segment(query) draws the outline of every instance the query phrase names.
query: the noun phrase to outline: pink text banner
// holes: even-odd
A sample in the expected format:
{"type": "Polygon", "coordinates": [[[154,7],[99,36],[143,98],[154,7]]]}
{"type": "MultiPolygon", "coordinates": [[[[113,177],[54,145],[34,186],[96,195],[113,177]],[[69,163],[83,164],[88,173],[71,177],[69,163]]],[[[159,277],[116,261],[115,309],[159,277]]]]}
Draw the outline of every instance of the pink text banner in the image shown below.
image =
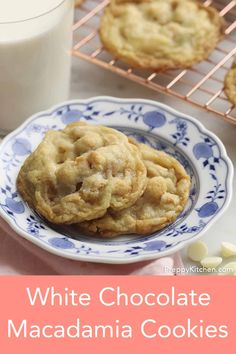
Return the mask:
{"type": "Polygon", "coordinates": [[[175,277],[143,277],[139,276],[109,277],[77,277],[73,276],[53,277],[49,276],[41,277],[21,276],[23,277],[1,277],[0,284],[0,346],[2,354],[13,354],[17,353],[32,354],[44,353],[83,354],[91,353],[100,354],[112,353],[117,354],[130,353],[134,354],[155,353],[179,353],[183,354],[214,353],[220,353],[235,354],[236,336],[236,277],[223,276],[175,277]]]}

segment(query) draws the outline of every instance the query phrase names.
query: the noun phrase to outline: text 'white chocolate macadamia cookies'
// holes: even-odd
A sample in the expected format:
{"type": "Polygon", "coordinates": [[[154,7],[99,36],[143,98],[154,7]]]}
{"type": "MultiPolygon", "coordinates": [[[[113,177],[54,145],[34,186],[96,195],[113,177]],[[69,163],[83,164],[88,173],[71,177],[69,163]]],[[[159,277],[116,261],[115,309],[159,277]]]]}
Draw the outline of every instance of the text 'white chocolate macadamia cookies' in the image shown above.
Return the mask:
{"type": "Polygon", "coordinates": [[[212,7],[206,7],[198,1],[192,0],[111,0],[110,5],[106,8],[101,20],[100,29],[100,37],[105,48],[118,58],[130,65],[136,67],[161,71],[171,69],[188,67],[208,57],[220,39],[222,34],[222,20],[217,10],[212,7]]]}
{"type": "Polygon", "coordinates": [[[138,198],[142,195],[147,183],[146,176],[147,171],[138,148],[129,142],[127,137],[116,130],[105,127],[88,125],[84,123],[72,123],[63,130],[59,131],[49,131],[39,146],[26,160],[18,175],[17,188],[25,201],[49,221],[58,224],[70,224],[102,217],[108,209],[113,210],[121,210],[134,204],[138,198]]]}

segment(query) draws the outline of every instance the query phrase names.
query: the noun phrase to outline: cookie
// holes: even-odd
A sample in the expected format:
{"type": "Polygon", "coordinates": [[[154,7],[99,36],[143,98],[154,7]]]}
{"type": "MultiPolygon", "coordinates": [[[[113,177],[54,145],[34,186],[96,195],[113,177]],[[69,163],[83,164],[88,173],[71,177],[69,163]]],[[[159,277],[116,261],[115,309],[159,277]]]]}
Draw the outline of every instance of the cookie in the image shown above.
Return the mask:
{"type": "Polygon", "coordinates": [[[72,123],[63,130],[59,131],[49,131],[39,146],[26,160],[17,178],[17,187],[24,200],[41,215],[51,222],[58,224],[70,224],[101,217],[106,213],[107,209],[118,210],[131,206],[142,194],[146,186],[146,168],[141,159],[140,153],[137,147],[129,143],[128,138],[123,134],[113,129],[101,126],[91,126],[84,123],[72,123]]]}
{"type": "Polygon", "coordinates": [[[224,83],[224,90],[226,95],[235,107],[236,105],[236,58],[235,58],[231,68],[228,72],[225,78],[224,83]]]}
{"type": "Polygon", "coordinates": [[[101,20],[100,29],[100,37],[104,47],[116,57],[134,67],[163,71],[169,69],[184,68],[189,67],[198,62],[208,57],[221,37],[222,33],[222,20],[217,10],[212,7],[206,7],[197,1],[191,0],[112,0],[110,5],[106,8],[101,20]]]}
{"type": "Polygon", "coordinates": [[[161,151],[155,150],[148,146],[140,144],[139,148],[141,152],[143,160],[147,169],[147,186],[143,194],[134,205],[124,210],[116,211],[109,209],[105,216],[97,220],[93,220],[89,222],[85,222],[77,226],[81,230],[91,234],[96,234],[105,237],[112,237],[123,234],[148,234],[163,228],[175,220],[182,211],[188,199],[190,187],[190,179],[182,165],[174,158],[161,151]]]}
{"type": "Polygon", "coordinates": [[[82,3],[84,0],[75,0],[75,7],[79,7],[82,3]]]}

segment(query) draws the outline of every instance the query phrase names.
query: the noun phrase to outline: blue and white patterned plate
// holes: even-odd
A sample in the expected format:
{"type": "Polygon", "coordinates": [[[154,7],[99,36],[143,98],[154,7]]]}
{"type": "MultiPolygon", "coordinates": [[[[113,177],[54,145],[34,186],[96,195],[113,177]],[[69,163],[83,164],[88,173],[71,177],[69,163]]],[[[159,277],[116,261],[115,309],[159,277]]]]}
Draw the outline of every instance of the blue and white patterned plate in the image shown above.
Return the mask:
{"type": "Polygon", "coordinates": [[[50,252],[60,256],[76,260],[110,263],[128,263],[151,259],[168,255],[180,249],[189,242],[195,240],[206,231],[228,206],[232,195],[233,166],[226,153],[224,146],[217,137],[208,131],[196,120],[157,102],[139,99],[118,99],[107,97],[99,97],[86,100],[81,100],[65,103],[48,111],[37,114],[29,119],[15,131],[5,138],[0,147],[0,214],[16,232],[19,237],[23,237],[50,252]],[[116,128],[144,143],[165,151],[177,158],[183,165],[191,177],[192,182],[190,198],[184,211],[175,222],[163,230],[147,236],[130,236],[117,238],[113,240],[104,240],[86,237],[74,231],[69,227],[59,227],[47,223],[25,204],[16,191],[16,178],[19,170],[26,157],[34,150],[41,141],[46,131],[50,129],[62,129],[69,123],[80,120],[87,121],[91,124],[100,124],[116,128]]]}

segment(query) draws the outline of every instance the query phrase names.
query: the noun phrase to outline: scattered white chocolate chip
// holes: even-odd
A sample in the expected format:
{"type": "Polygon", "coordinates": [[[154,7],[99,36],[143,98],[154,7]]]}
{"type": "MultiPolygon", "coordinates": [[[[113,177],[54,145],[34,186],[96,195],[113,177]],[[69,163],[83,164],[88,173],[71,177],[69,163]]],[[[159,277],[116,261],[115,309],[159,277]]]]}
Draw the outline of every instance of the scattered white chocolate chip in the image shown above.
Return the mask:
{"type": "Polygon", "coordinates": [[[236,262],[230,262],[225,265],[225,266],[221,268],[221,272],[217,275],[236,275],[236,262]]]}
{"type": "Polygon", "coordinates": [[[236,245],[233,244],[228,242],[222,242],[221,247],[221,252],[223,257],[227,257],[236,256],[236,245]]]}
{"type": "Polygon", "coordinates": [[[217,267],[218,266],[222,263],[222,258],[220,257],[206,257],[204,258],[200,261],[201,265],[205,268],[212,268],[212,269],[217,267]]]}
{"type": "Polygon", "coordinates": [[[202,241],[198,241],[193,243],[188,247],[187,253],[189,258],[193,261],[199,262],[200,261],[208,255],[208,248],[206,244],[202,241]]]}

